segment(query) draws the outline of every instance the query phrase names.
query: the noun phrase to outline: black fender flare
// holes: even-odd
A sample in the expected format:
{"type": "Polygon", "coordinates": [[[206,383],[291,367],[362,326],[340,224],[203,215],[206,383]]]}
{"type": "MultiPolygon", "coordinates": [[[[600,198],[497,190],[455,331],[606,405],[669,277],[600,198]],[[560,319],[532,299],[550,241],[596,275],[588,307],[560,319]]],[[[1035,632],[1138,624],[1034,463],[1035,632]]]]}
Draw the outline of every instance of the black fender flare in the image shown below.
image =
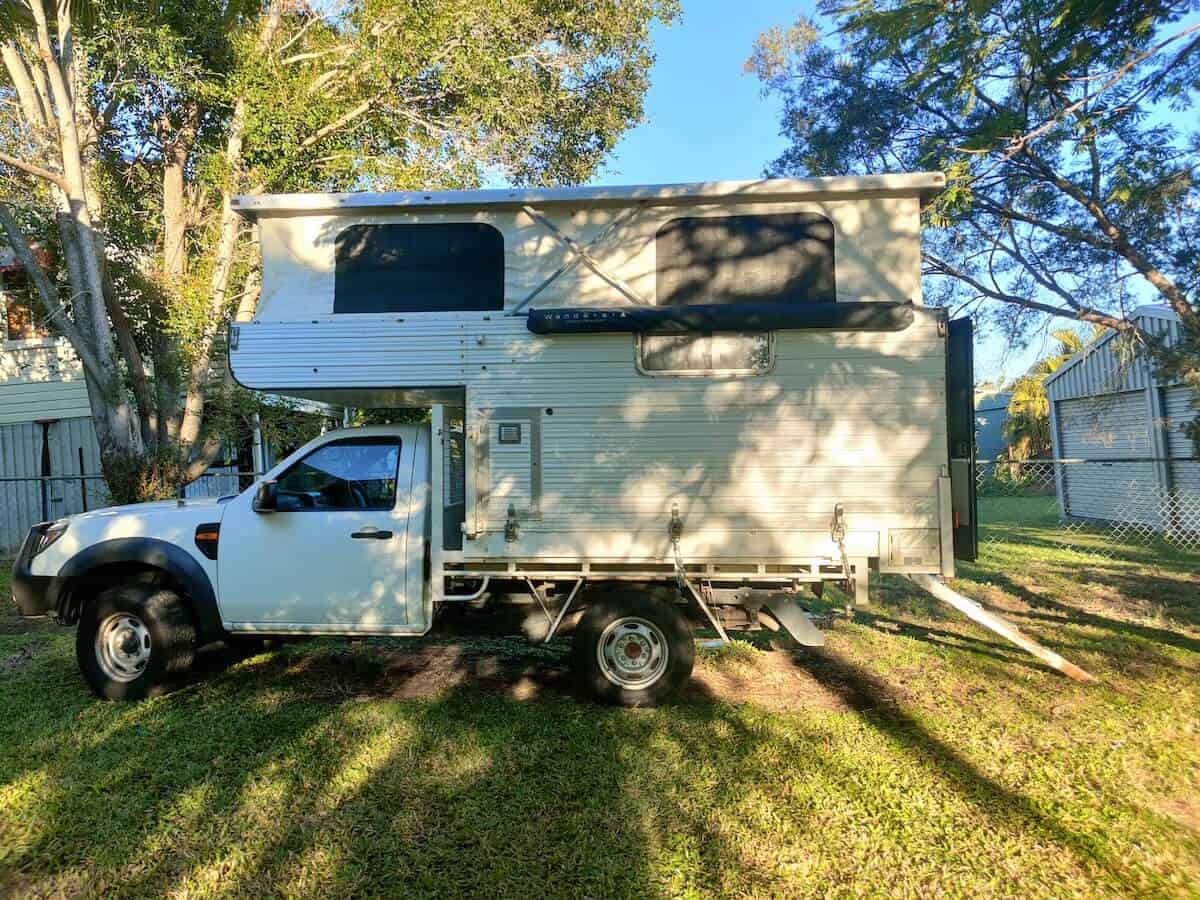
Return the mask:
{"type": "Polygon", "coordinates": [[[167,541],[146,537],[130,537],[106,540],[86,547],[68,560],[55,577],[56,596],[50,599],[58,610],[60,621],[77,621],[79,609],[69,610],[64,607],[71,601],[69,584],[74,580],[101,566],[123,563],[139,563],[165,571],[185,589],[191,602],[200,644],[222,639],[225,635],[211,579],[198,561],[182,548],[167,541]]]}

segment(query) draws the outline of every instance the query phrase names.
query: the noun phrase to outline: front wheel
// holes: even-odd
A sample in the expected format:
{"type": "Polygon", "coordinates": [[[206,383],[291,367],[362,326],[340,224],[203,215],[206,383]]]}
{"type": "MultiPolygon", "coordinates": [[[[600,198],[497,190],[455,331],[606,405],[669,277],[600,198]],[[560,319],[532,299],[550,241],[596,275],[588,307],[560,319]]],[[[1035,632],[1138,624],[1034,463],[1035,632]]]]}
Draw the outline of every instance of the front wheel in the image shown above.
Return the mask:
{"type": "Polygon", "coordinates": [[[194,653],[195,633],[188,611],[179,595],[172,591],[139,584],[132,584],[106,589],[85,607],[77,629],[76,650],[79,666],[86,681],[96,695],[109,700],[135,700],[159,695],[170,689],[191,667],[194,653]]]}
{"type": "Polygon", "coordinates": [[[575,677],[581,690],[605,702],[623,706],[657,706],[690,678],[694,662],[694,640],[686,619],[676,606],[635,591],[619,591],[602,598],[593,603],[575,631],[572,649],[575,677]]]}

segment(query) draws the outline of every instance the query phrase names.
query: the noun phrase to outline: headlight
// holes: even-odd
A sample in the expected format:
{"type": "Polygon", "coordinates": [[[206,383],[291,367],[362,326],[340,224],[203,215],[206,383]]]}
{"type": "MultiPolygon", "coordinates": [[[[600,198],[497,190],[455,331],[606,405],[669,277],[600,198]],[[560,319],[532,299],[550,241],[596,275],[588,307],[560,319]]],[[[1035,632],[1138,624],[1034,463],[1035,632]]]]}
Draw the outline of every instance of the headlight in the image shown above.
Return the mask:
{"type": "Polygon", "coordinates": [[[33,554],[35,556],[39,554],[45,550],[58,540],[67,531],[69,523],[67,520],[59,520],[46,528],[33,554]]]}

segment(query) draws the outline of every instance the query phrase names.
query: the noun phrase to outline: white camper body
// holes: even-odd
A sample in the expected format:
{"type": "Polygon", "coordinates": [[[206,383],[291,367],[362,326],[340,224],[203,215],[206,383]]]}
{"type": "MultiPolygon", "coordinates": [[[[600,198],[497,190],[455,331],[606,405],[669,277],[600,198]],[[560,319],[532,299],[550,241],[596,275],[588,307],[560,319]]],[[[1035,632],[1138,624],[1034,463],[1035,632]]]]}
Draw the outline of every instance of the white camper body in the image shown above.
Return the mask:
{"type": "Polygon", "coordinates": [[[462,540],[433,524],[433,556],[453,575],[669,577],[676,567],[668,523],[678,517],[680,560],[698,580],[792,583],[845,578],[847,563],[862,594],[870,571],[951,575],[954,565],[947,411],[947,328],[943,311],[921,308],[919,224],[921,197],[941,185],[941,175],[916,175],[653,187],[397,194],[312,195],[238,198],[238,209],[257,222],[263,255],[263,291],[253,320],[232,328],[230,366],[241,385],[359,407],[438,404],[441,423],[434,449],[433,517],[461,519],[462,540]],[[692,279],[696,298],[719,284],[719,301],[735,305],[740,286],[749,283],[758,306],[776,277],[817,284],[825,304],[913,306],[910,325],[892,330],[776,328],[766,332],[669,337],[618,331],[537,334],[530,331],[530,311],[621,311],[665,306],[661,291],[692,279]],[[502,293],[491,308],[426,310],[421,296],[406,295],[404,277],[388,286],[387,261],[376,263],[368,283],[383,295],[361,303],[341,289],[350,248],[364,234],[461,225],[493,228],[503,243],[502,293]],[[798,218],[823,226],[824,246],[797,259],[794,242],[754,234],[755,221],[792,227],[798,218]],[[672,259],[662,258],[664,235],[680,221],[702,237],[695,253],[670,234],[672,259]],[[446,465],[454,423],[464,421],[465,466],[446,465]],[[831,520],[840,506],[846,534],[840,545],[831,534],[831,520]],[[672,340],[691,344],[672,363],[672,340]]]}

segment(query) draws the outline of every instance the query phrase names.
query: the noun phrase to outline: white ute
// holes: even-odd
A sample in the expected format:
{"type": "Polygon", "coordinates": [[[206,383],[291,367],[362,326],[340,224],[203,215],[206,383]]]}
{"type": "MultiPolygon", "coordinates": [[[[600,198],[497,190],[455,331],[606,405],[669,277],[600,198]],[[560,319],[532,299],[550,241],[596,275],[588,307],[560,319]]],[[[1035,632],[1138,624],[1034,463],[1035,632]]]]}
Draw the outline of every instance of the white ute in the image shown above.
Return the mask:
{"type": "MultiPolygon", "coordinates": [[[[430,425],[368,426],[328,433],[301,447],[241,494],[216,500],[165,501],[102,509],[34,527],[20,550],[14,571],[14,594],[24,616],[54,612],[61,621],[77,621],[77,656],[82,673],[96,694],[109,699],[137,699],[163,692],[190,668],[195,648],[213,640],[250,635],[423,635],[433,623],[434,597],[429,578],[431,519],[430,425]]],[[[690,675],[693,657],[692,633],[681,611],[642,592],[618,589],[592,601],[578,633],[587,646],[576,657],[582,686],[603,699],[628,704],[658,702],[690,675]]],[[[471,594],[438,596],[440,603],[480,599],[492,578],[475,578],[471,594]]],[[[560,628],[566,609],[546,624],[560,628]]],[[[547,626],[535,638],[548,641],[553,632],[547,626]]]]}

